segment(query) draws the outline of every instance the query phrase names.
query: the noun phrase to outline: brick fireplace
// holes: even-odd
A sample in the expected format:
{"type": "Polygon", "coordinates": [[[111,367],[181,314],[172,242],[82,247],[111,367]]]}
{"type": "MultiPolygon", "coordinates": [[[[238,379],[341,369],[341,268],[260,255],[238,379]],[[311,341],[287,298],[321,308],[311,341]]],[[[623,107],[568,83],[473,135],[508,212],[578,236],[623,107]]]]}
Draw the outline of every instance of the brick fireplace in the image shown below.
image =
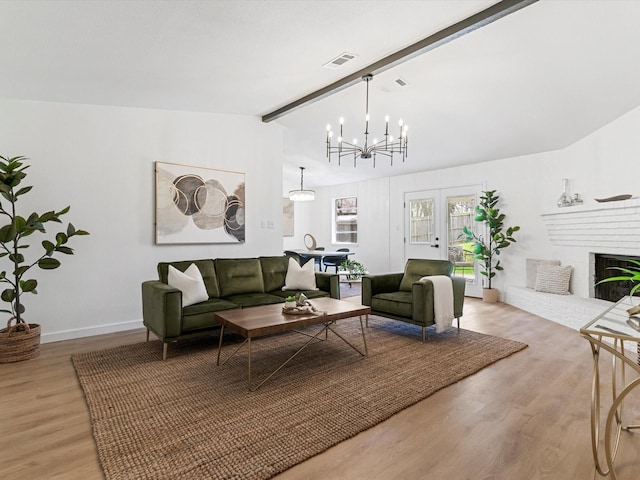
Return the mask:
{"type": "Polygon", "coordinates": [[[527,311],[577,330],[590,320],[602,312],[629,292],[629,287],[617,282],[605,284],[612,287],[610,291],[603,293],[601,288],[596,295],[596,253],[606,262],[598,269],[604,269],[604,276],[612,276],[615,272],[606,268],[615,265],[623,258],[640,258],[640,198],[633,198],[628,200],[599,203],[587,200],[583,205],[555,209],[541,215],[554,251],[543,258],[558,259],[565,265],[573,266],[571,289],[572,295],[559,295],[536,292],[523,286],[513,285],[507,286],[505,302],[527,311]]]}

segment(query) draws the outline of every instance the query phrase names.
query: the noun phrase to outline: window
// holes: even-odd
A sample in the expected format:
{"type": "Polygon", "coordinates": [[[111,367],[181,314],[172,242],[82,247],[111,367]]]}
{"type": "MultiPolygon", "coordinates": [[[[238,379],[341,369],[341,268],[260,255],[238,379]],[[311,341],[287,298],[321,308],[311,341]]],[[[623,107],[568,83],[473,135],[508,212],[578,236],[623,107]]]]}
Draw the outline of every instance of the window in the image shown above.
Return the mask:
{"type": "Polygon", "coordinates": [[[348,243],[353,244],[357,243],[357,197],[348,197],[346,198],[339,198],[334,200],[333,243],[348,243]]]}
{"type": "Polygon", "coordinates": [[[410,244],[430,244],[434,242],[434,215],[433,213],[434,203],[433,199],[429,198],[430,199],[410,200],[409,204],[410,212],[410,244]]]}

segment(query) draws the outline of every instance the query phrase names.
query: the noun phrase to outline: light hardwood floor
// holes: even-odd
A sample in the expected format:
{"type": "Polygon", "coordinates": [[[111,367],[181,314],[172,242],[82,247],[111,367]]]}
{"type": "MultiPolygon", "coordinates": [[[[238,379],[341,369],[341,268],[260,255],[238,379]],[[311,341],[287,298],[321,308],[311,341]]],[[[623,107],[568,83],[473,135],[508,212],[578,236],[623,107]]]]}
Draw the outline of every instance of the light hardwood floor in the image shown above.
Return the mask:
{"type": "MultiPolygon", "coordinates": [[[[529,348],[495,364],[401,412],[385,422],[277,476],[277,480],[363,479],[504,480],[558,479],[594,479],[590,442],[589,423],[591,356],[588,343],[577,332],[504,304],[490,305],[468,297],[461,327],[526,342],[529,348]]],[[[16,364],[0,365],[0,478],[5,480],[57,479],[103,479],[92,437],[87,408],[70,360],[70,354],[144,341],[145,330],[131,331],[43,345],[40,358],[16,364]]],[[[617,465],[620,480],[640,478],[640,432],[624,432],[617,465]]],[[[640,393],[626,405],[640,424],[640,393]]],[[[422,348],[419,331],[416,327],[416,348],[422,348]]]]}

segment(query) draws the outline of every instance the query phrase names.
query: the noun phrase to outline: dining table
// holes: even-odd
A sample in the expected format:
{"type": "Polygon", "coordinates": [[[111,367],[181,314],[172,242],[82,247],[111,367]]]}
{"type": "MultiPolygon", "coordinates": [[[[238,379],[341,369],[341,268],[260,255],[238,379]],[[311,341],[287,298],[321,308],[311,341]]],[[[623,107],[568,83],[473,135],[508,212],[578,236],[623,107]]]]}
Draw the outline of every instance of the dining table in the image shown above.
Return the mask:
{"type": "Polygon", "coordinates": [[[355,252],[347,251],[341,251],[319,250],[297,249],[291,249],[284,252],[286,255],[289,251],[298,255],[303,259],[319,259],[320,265],[325,257],[331,257],[342,256],[347,257],[347,256],[355,254],[355,252]]]}

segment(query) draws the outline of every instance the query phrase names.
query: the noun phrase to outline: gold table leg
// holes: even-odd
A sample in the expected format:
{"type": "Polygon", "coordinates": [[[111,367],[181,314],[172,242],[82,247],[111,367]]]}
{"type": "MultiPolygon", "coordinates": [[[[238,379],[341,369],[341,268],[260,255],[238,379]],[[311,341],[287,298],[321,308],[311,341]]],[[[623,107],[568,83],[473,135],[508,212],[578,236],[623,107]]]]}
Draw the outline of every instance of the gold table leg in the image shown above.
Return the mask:
{"type": "Polygon", "coordinates": [[[596,473],[604,477],[608,476],[612,480],[617,480],[614,464],[620,441],[622,430],[640,429],[640,425],[624,426],[623,419],[623,412],[624,400],[629,393],[640,384],[640,377],[626,385],[625,370],[625,365],[628,360],[625,355],[624,342],[620,339],[615,339],[613,348],[602,342],[602,337],[596,338],[585,336],[590,342],[594,364],[592,380],[591,411],[591,428],[592,450],[596,473]],[[613,355],[612,368],[612,404],[606,417],[604,438],[605,462],[601,462],[599,457],[600,425],[600,385],[599,358],[602,350],[606,350],[613,355]],[[620,362],[620,377],[621,385],[625,387],[618,393],[618,362],[620,362]],[[615,428],[615,439],[612,444],[612,437],[615,428]],[[620,346],[618,350],[618,341],[620,346]]]}

